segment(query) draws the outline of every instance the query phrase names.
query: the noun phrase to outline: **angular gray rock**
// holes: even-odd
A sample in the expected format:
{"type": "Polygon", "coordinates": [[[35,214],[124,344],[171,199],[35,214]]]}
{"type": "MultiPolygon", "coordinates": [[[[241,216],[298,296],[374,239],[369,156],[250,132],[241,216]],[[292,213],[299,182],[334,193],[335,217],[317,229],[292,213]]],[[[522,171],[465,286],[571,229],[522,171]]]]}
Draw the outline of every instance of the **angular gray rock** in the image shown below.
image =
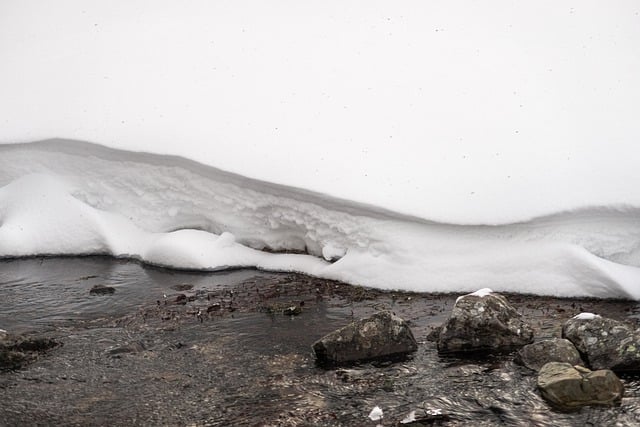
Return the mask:
{"type": "Polygon", "coordinates": [[[537,384],[542,396],[547,400],[560,408],[569,409],[592,405],[611,405],[620,401],[624,392],[623,384],[617,376],[610,370],[602,370],[592,371],[586,368],[578,366],[574,367],[567,363],[551,362],[544,365],[539,373],[537,384]]]}
{"type": "Polygon", "coordinates": [[[526,345],[517,352],[515,361],[520,364],[530,369],[537,371],[541,369],[547,362],[565,362],[574,365],[584,365],[579,353],[573,344],[568,339],[555,338],[547,340],[541,341],[526,345]]]}
{"type": "Polygon", "coordinates": [[[440,331],[437,343],[438,351],[443,352],[465,352],[495,350],[502,350],[525,345],[533,341],[533,328],[523,320],[521,315],[509,304],[506,298],[488,289],[484,289],[474,293],[460,297],[456,302],[449,318],[440,331]]]}
{"type": "Polygon", "coordinates": [[[337,364],[353,362],[406,354],[417,350],[417,343],[410,329],[404,320],[388,311],[381,311],[370,317],[353,322],[348,325],[325,336],[313,344],[313,349],[319,362],[327,364],[337,364]]]}
{"type": "Polygon", "coordinates": [[[609,369],[619,372],[640,371],[640,332],[627,324],[611,319],[588,313],[583,313],[567,321],[562,327],[562,335],[573,343],[582,354],[590,369],[609,369]]]}

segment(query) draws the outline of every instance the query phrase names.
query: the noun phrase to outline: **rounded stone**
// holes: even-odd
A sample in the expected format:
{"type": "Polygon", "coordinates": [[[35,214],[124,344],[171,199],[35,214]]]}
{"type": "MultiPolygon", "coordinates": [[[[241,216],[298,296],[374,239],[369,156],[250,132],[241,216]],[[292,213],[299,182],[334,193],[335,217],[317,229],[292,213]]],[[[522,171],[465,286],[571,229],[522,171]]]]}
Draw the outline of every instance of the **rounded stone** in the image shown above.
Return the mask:
{"type": "Polygon", "coordinates": [[[623,385],[619,378],[610,370],[591,371],[583,367],[574,367],[568,363],[554,362],[549,362],[542,367],[539,373],[537,384],[542,396],[551,403],[561,408],[569,409],[592,405],[612,405],[618,403],[622,398],[624,391],[623,385]]]}

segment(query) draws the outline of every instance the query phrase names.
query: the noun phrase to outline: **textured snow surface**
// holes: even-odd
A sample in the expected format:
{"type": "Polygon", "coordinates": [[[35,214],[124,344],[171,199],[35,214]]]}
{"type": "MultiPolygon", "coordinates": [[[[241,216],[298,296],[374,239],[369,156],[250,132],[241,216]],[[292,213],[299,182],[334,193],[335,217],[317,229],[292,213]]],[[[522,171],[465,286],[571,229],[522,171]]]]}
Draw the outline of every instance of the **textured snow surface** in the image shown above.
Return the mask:
{"type": "Polygon", "coordinates": [[[373,207],[340,200],[302,190],[260,182],[224,172],[181,158],[120,151],[81,142],[56,140],[39,143],[0,145],[0,256],[9,257],[49,254],[109,254],[174,268],[210,270],[247,266],[271,270],[296,271],[378,288],[447,292],[470,292],[487,286],[497,292],[508,291],[553,295],[640,298],[640,208],[616,209],[604,206],[556,214],[519,223],[496,226],[451,225],[405,216],[373,207]]]}
{"type": "Polygon", "coordinates": [[[245,0],[237,1],[189,0],[64,1],[0,0],[0,143],[27,142],[55,136],[95,142],[119,149],[177,155],[256,179],[296,186],[446,223],[487,224],[518,222],[582,206],[640,203],[640,79],[640,2],[636,0],[601,1],[563,0],[424,1],[326,0],[321,2],[245,0]]]}

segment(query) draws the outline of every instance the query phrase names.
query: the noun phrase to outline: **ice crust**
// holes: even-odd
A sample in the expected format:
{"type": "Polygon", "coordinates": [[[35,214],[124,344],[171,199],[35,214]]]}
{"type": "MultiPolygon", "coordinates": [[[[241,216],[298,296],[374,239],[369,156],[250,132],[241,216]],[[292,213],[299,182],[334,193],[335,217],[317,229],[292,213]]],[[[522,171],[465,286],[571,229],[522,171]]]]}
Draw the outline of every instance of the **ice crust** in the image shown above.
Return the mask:
{"type": "Polygon", "coordinates": [[[252,180],[180,158],[122,151],[80,142],[52,141],[32,144],[0,145],[0,257],[44,255],[106,254],[137,259],[150,264],[183,269],[210,270],[243,267],[299,272],[378,288],[436,292],[470,292],[487,286],[498,292],[502,291],[564,296],[614,297],[640,299],[640,208],[603,206],[550,215],[524,222],[497,226],[443,224],[292,188],[252,180]]]}

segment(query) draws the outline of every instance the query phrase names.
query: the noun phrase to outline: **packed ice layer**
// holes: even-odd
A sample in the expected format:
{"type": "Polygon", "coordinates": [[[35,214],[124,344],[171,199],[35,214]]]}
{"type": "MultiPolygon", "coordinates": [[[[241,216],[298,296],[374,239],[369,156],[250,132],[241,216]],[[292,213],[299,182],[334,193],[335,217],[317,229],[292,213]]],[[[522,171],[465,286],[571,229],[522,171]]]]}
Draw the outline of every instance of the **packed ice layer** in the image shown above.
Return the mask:
{"type": "Polygon", "coordinates": [[[564,296],[590,296],[640,299],[640,208],[601,206],[554,214],[513,224],[497,225],[456,225],[435,222],[293,188],[249,179],[178,157],[129,152],[74,141],[55,140],[29,144],[0,145],[0,256],[106,254],[137,259],[150,264],[182,269],[213,270],[242,267],[299,272],[378,288],[436,292],[468,292],[489,286],[492,290],[564,296]]]}

